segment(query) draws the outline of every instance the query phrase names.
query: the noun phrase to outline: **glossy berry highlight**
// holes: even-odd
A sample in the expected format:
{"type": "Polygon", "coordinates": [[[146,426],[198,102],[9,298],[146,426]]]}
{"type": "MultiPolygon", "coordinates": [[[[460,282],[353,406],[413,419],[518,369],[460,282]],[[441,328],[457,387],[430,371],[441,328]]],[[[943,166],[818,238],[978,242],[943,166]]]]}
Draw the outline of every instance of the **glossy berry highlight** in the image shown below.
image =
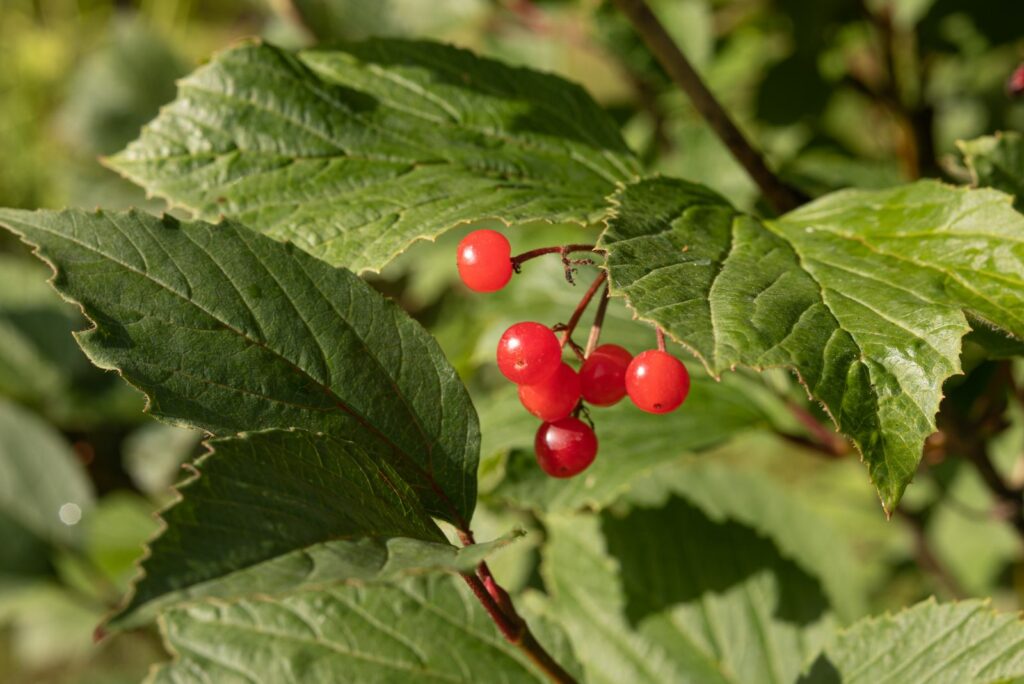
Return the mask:
{"type": "Polygon", "coordinates": [[[627,369],[633,358],[627,350],[620,346],[611,344],[597,346],[583,363],[579,373],[582,397],[587,403],[599,406],[611,406],[621,400],[626,394],[625,377],[627,369]]]}
{"type": "Polygon", "coordinates": [[[660,414],[671,412],[681,405],[688,395],[690,384],[689,374],[684,364],[672,355],[660,350],[648,350],[636,356],[627,369],[625,380],[627,393],[638,408],[651,413],[660,414]]]}
{"type": "Polygon", "coordinates": [[[538,383],[529,385],[520,385],[518,391],[521,403],[530,413],[546,422],[554,422],[569,416],[577,405],[581,397],[580,377],[572,367],[563,362],[552,375],[538,383]]]}
{"type": "Polygon", "coordinates": [[[502,289],[512,277],[513,269],[510,244],[506,237],[497,231],[484,229],[471,232],[460,242],[457,252],[457,265],[460,278],[472,290],[479,292],[492,292],[502,289]]]}
{"type": "Polygon", "coordinates": [[[533,322],[520,322],[507,329],[500,339],[497,350],[497,362],[500,370],[506,378],[519,385],[529,385],[541,382],[557,371],[562,362],[562,350],[557,338],[551,329],[539,323],[533,322]]]}
{"type": "Polygon", "coordinates": [[[594,460],[598,447],[598,442],[593,430],[585,423],[574,417],[570,417],[554,422],[546,422],[541,425],[536,434],[535,443],[535,452],[539,465],[548,475],[558,478],[567,478],[577,475],[588,467],[594,460]]]}

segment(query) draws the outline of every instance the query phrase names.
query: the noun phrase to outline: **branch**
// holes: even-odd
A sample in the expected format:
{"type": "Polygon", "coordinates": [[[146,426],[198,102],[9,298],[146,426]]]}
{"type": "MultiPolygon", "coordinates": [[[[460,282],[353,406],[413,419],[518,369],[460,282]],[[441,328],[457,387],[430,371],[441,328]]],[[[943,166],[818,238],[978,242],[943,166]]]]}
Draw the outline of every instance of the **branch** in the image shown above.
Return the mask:
{"type": "Polygon", "coordinates": [[[644,0],[614,0],[619,9],[626,15],[647,46],[673,80],[687,95],[700,113],[737,160],[744,168],[776,211],[781,214],[798,207],[805,199],[797,191],[783,183],[768,167],[762,156],[745,137],[709,89],[644,0]]]}
{"type": "MultiPolygon", "coordinates": [[[[482,561],[477,567],[476,574],[465,574],[461,575],[507,641],[513,644],[525,653],[527,657],[553,681],[559,684],[578,684],[573,676],[566,671],[536,639],[526,623],[517,612],[507,591],[496,582],[486,563],[482,561]]],[[[475,540],[471,531],[459,529],[459,536],[465,547],[474,544],[475,540]]]]}

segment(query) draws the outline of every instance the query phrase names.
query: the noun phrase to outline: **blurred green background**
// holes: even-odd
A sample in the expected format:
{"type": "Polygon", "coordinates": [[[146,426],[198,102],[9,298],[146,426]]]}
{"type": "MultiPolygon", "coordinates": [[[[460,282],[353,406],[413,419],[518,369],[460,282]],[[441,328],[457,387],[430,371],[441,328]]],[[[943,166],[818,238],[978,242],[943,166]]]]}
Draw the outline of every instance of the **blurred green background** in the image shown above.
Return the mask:
{"type": "MultiPolygon", "coordinates": [[[[175,95],[175,80],[231,42],[253,34],[290,47],[383,34],[448,40],[507,61],[552,71],[583,84],[619,121],[630,143],[655,170],[708,184],[745,209],[760,210],[756,189],[610,6],[598,0],[0,0],[0,207],[163,207],[98,163],[102,155],[118,151],[175,95]]],[[[141,396],[112,373],[94,369],[68,334],[86,323],[45,286],[46,272],[14,240],[0,234],[0,682],[113,682],[141,680],[150,664],[166,657],[154,630],[140,630],[93,644],[93,628],[126,589],[142,544],[157,528],[152,512],[170,500],[183,463],[200,452],[199,435],[147,419],[141,396]],[[32,472],[16,471],[31,453],[32,472]]],[[[886,186],[925,175],[961,182],[966,178],[954,142],[1000,129],[1024,130],[1024,104],[1007,96],[1004,83],[1024,55],[1024,3],[996,0],[666,0],[651,3],[707,81],[784,176],[812,196],[845,186],[886,186]]],[[[1018,542],[975,472],[960,458],[927,458],[899,516],[887,523],[856,457],[826,460],[801,448],[778,397],[801,397],[786,376],[734,378],[736,396],[778,418],[707,455],[772,480],[847,537],[859,561],[855,573],[873,611],[898,606],[929,596],[992,595],[1002,607],[1020,608],[1024,589],[1018,542]]],[[[485,425],[480,526],[519,515],[505,507],[499,489],[507,451],[517,445],[510,431],[533,429],[508,418],[515,398],[499,390],[490,361],[494,340],[517,315],[564,317],[579,293],[558,287],[559,264],[530,264],[512,294],[498,294],[483,308],[454,283],[453,246],[465,231],[457,231],[434,244],[418,244],[373,282],[436,333],[473,392],[485,425]]],[[[1024,415],[1011,403],[995,442],[995,458],[1011,480],[1024,452],[1024,415]]],[[[578,239],[578,228],[526,226],[513,233],[515,251],[578,239]]],[[[629,324],[628,312],[613,304],[607,338],[636,348],[649,343],[647,330],[629,324]]],[[[512,586],[530,582],[530,542],[495,563],[512,586]]],[[[986,373],[989,362],[973,361],[968,350],[967,366],[986,373]]],[[[954,392],[971,393],[971,375],[954,392]]]]}

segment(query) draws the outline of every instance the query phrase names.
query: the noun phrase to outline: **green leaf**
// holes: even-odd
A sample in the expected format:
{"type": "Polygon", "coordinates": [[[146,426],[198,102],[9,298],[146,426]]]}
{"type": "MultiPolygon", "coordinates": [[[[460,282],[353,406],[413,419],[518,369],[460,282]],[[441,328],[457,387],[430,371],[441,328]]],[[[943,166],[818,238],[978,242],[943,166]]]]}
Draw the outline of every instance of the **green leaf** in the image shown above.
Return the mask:
{"type": "Polygon", "coordinates": [[[915,472],[925,437],[933,432],[944,379],[960,372],[960,339],[969,329],[965,312],[1024,340],[1024,218],[1011,208],[1008,197],[995,191],[959,189],[928,181],[884,191],[849,190],[828,195],[774,221],[763,221],[738,213],[716,194],[682,181],[658,178],[631,185],[618,196],[619,211],[602,237],[614,294],[624,295],[640,317],[656,323],[694,352],[714,376],[739,364],[759,369],[781,366],[792,369],[862,453],[884,506],[891,512],[915,472]]]}
{"type": "Polygon", "coordinates": [[[272,431],[210,442],[213,451],[195,463],[196,476],[180,486],[181,500],[161,514],[167,528],[150,544],[131,600],[110,623],[113,628],[131,627],[150,619],[166,605],[208,596],[225,597],[279,594],[351,580],[366,581],[431,570],[466,570],[506,540],[459,550],[451,545],[423,509],[412,491],[386,463],[378,462],[354,444],[323,435],[294,431],[272,431]]]}
{"type": "Polygon", "coordinates": [[[103,372],[93,367],[71,337],[71,331],[84,322],[75,308],[66,304],[45,282],[47,271],[44,266],[25,258],[0,253],[0,394],[30,407],[51,422],[65,428],[80,430],[102,423],[132,423],[137,421],[142,405],[141,397],[118,380],[114,374],[103,372]]]}
{"type": "Polygon", "coordinates": [[[81,540],[79,523],[92,507],[94,496],[91,483],[74,453],[59,433],[35,416],[11,403],[0,399],[0,513],[21,525],[41,539],[56,545],[77,545],[81,540]]]}
{"type": "Polygon", "coordinates": [[[168,493],[171,486],[181,478],[184,464],[195,456],[202,436],[201,432],[156,422],[148,422],[125,437],[122,447],[122,465],[136,487],[150,496],[159,497],[168,493]]]}
{"type": "Polygon", "coordinates": [[[438,576],[395,584],[336,588],[278,599],[255,599],[228,603],[211,601],[167,612],[161,620],[165,639],[176,660],[153,673],[149,684],[159,684],[192,680],[200,672],[220,684],[268,682],[467,682],[548,682],[547,678],[513,645],[504,640],[460,580],[454,577],[438,576]]]}
{"type": "Polygon", "coordinates": [[[729,439],[738,433],[769,422],[750,395],[758,390],[748,378],[733,375],[720,384],[706,377],[695,377],[685,407],[668,415],[655,415],[642,412],[627,399],[612,407],[590,409],[599,441],[599,453],[593,465],[581,476],[565,480],[548,477],[538,468],[532,445],[539,422],[524,410],[514,390],[491,397],[483,406],[481,419],[486,437],[484,455],[503,449],[517,449],[508,456],[505,479],[494,494],[499,499],[549,512],[570,511],[585,507],[600,508],[609,504],[648,473],[686,453],[704,450],[729,439]]]}
{"type": "Polygon", "coordinates": [[[553,597],[553,610],[566,630],[592,684],[626,682],[691,682],[703,684],[778,682],[793,681],[811,656],[817,654],[836,624],[818,582],[793,563],[781,557],[772,543],[736,522],[714,522],[682,500],[672,499],[663,509],[636,509],[625,516],[556,515],[546,519],[550,536],[542,568],[546,585],[553,597]]]}
{"type": "Polygon", "coordinates": [[[664,505],[672,497],[679,497],[696,507],[710,520],[719,523],[734,521],[770,539],[782,556],[793,561],[821,583],[830,603],[844,620],[852,621],[866,613],[866,594],[860,574],[859,559],[854,554],[848,537],[844,537],[829,519],[822,519],[812,507],[761,473],[751,472],[749,468],[729,463],[711,455],[678,459],[643,475],[624,498],[630,502],[649,507],[664,505]]]}
{"type": "Polygon", "coordinates": [[[297,12],[304,26],[321,42],[362,39],[373,36],[420,36],[445,34],[474,21],[485,21],[488,9],[485,0],[438,0],[427,5],[417,0],[379,0],[369,3],[358,0],[296,0],[288,6],[276,5],[272,8],[281,12],[285,19],[293,19],[289,12],[297,12]]]}
{"type": "Polygon", "coordinates": [[[963,155],[975,185],[994,188],[1015,196],[1015,207],[1024,212],[1024,139],[1019,132],[1000,132],[993,136],[986,136],[970,141],[958,141],[957,145],[963,155]]]}
{"type": "Polygon", "coordinates": [[[927,682],[931,684],[994,684],[1024,676],[1024,627],[1018,615],[997,613],[984,601],[974,600],[951,604],[939,604],[930,599],[895,615],[862,620],[838,636],[825,650],[801,682],[857,684],[882,684],[902,682],[927,682]]]}
{"type": "Polygon", "coordinates": [[[54,286],[67,298],[80,304],[96,327],[77,336],[80,343],[97,366],[117,370],[150,397],[150,412],[169,421],[225,435],[247,430],[296,427],[345,437],[391,465],[414,488],[429,513],[465,527],[475,504],[479,434],[478,421],[467,392],[433,339],[403,312],[347,270],[333,268],[289,245],[276,242],[232,222],[215,225],[136,213],[30,212],[0,209],[0,221],[37,248],[37,255],[55,267],[54,286]]]}
{"type": "Polygon", "coordinates": [[[359,271],[378,270],[415,240],[434,237],[458,224],[493,216],[512,223],[536,220],[590,222],[605,216],[605,199],[620,182],[636,177],[639,168],[612,122],[581,88],[553,76],[510,67],[449,46],[395,39],[352,44],[339,49],[289,53],[267,44],[251,42],[221,54],[180,83],[179,95],[128,149],[108,160],[108,164],[151,192],[209,218],[227,215],[280,240],[286,240],[327,261],[359,271]]]}

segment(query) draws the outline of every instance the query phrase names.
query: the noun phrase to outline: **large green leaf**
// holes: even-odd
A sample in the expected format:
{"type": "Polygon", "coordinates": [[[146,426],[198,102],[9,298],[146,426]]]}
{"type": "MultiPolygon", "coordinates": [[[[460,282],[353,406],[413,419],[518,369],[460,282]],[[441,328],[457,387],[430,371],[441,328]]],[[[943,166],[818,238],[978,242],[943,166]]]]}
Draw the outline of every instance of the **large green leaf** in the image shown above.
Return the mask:
{"type": "Polygon", "coordinates": [[[61,435],[34,415],[0,398],[0,514],[15,522],[41,539],[54,544],[76,545],[81,541],[79,523],[92,507],[94,496],[91,483],[74,453],[61,435]]]}
{"type": "Polygon", "coordinates": [[[132,626],[150,618],[166,605],[207,596],[226,597],[278,594],[350,580],[366,581],[437,569],[469,570],[496,544],[474,546],[462,551],[450,545],[394,468],[375,460],[355,444],[327,436],[295,431],[270,431],[210,442],[213,451],[196,462],[196,476],[180,487],[181,500],[163,513],[166,529],[151,543],[131,600],[111,624],[115,627],[132,626]]]}
{"type": "Polygon", "coordinates": [[[970,171],[975,185],[994,188],[1015,196],[1015,205],[1018,210],[1024,210],[1024,139],[1019,132],[999,132],[993,136],[986,136],[969,141],[958,141],[958,146],[970,171]]]}
{"type": "Polygon", "coordinates": [[[830,520],[821,518],[815,509],[763,474],[716,457],[715,452],[699,457],[684,457],[652,470],[636,481],[624,498],[630,502],[648,506],[660,506],[673,497],[680,497],[697,508],[710,520],[720,523],[732,521],[748,527],[771,540],[782,556],[792,561],[819,580],[831,604],[842,619],[852,621],[866,613],[866,595],[860,573],[859,559],[854,555],[850,535],[844,536],[830,520]]]}
{"type": "Polygon", "coordinates": [[[810,658],[817,654],[836,624],[818,581],[780,555],[772,543],[736,522],[714,522],[680,499],[672,499],[661,509],[637,508],[625,516],[555,515],[547,519],[550,538],[545,550],[543,573],[553,600],[553,610],[566,630],[591,683],[692,682],[702,684],[792,682],[810,658]]]}
{"type": "Polygon", "coordinates": [[[578,87],[553,76],[512,68],[449,46],[395,39],[352,44],[342,48],[289,53],[263,43],[246,44],[221,54],[180,83],[179,97],[143,130],[142,137],[107,163],[150,191],[209,218],[225,214],[278,239],[288,240],[315,255],[357,271],[378,270],[416,239],[433,237],[458,224],[491,216],[515,223],[533,220],[591,222],[606,213],[605,197],[622,181],[636,177],[639,169],[611,119],[578,87]]]}
{"type": "Polygon", "coordinates": [[[925,437],[933,431],[944,379],[960,372],[960,340],[969,328],[966,314],[1024,340],[1024,217],[1014,211],[1007,196],[996,191],[959,189],[929,181],[887,190],[839,192],[817,200],[775,221],[762,221],[739,213],[714,193],[682,181],[658,178],[631,185],[618,196],[619,211],[602,237],[614,293],[624,295],[641,318],[655,322],[699,356],[713,375],[741,364],[760,369],[779,366],[792,368],[862,453],[885,507],[891,512],[915,472],[925,437]]]}
{"type": "Polygon", "coordinates": [[[260,599],[235,602],[208,602],[170,611],[161,619],[165,638],[176,660],[153,673],[150,684],[194,681],[198,673],[219,684],[305,682],[397,683],[416,682],[548,682],[519,649],[503,639],[480,606],[457,578],[441,576],[388,585],[337,588],[300,594],[278,600],[260,599]]]}
{"type": "Polygon", "coordinates": [[[904,682],[927,682],[931,684],[994,684],[1024,677],[1024,625],[1018,615],[996,613],[986,602],[973,600],[952,604],[941,604],[928,600],[893,616],[865,619],[840,634],[825,650],[801,682],[820,684],[896,684],[904,682]]]}
{"type": "Polygon", "coordinates": [[[96,326],[77,338],[97,366],[116,369],[150,397],[150,410],[159,417],[219,434],[276,427],[296,427],[343,436],[390,463],[418,494],[428,512],[464,527],[475,504],[479,434],[478,421],[466,390],[432,338],[414,321],[347,270],[333,268],[299,250],[232,223],[214,225],[136,213],[30,212],[0,209],[0,221],[37,247],[37,254],[55,268],[54,286],[67,298],[79,303],[96,326]]]}

